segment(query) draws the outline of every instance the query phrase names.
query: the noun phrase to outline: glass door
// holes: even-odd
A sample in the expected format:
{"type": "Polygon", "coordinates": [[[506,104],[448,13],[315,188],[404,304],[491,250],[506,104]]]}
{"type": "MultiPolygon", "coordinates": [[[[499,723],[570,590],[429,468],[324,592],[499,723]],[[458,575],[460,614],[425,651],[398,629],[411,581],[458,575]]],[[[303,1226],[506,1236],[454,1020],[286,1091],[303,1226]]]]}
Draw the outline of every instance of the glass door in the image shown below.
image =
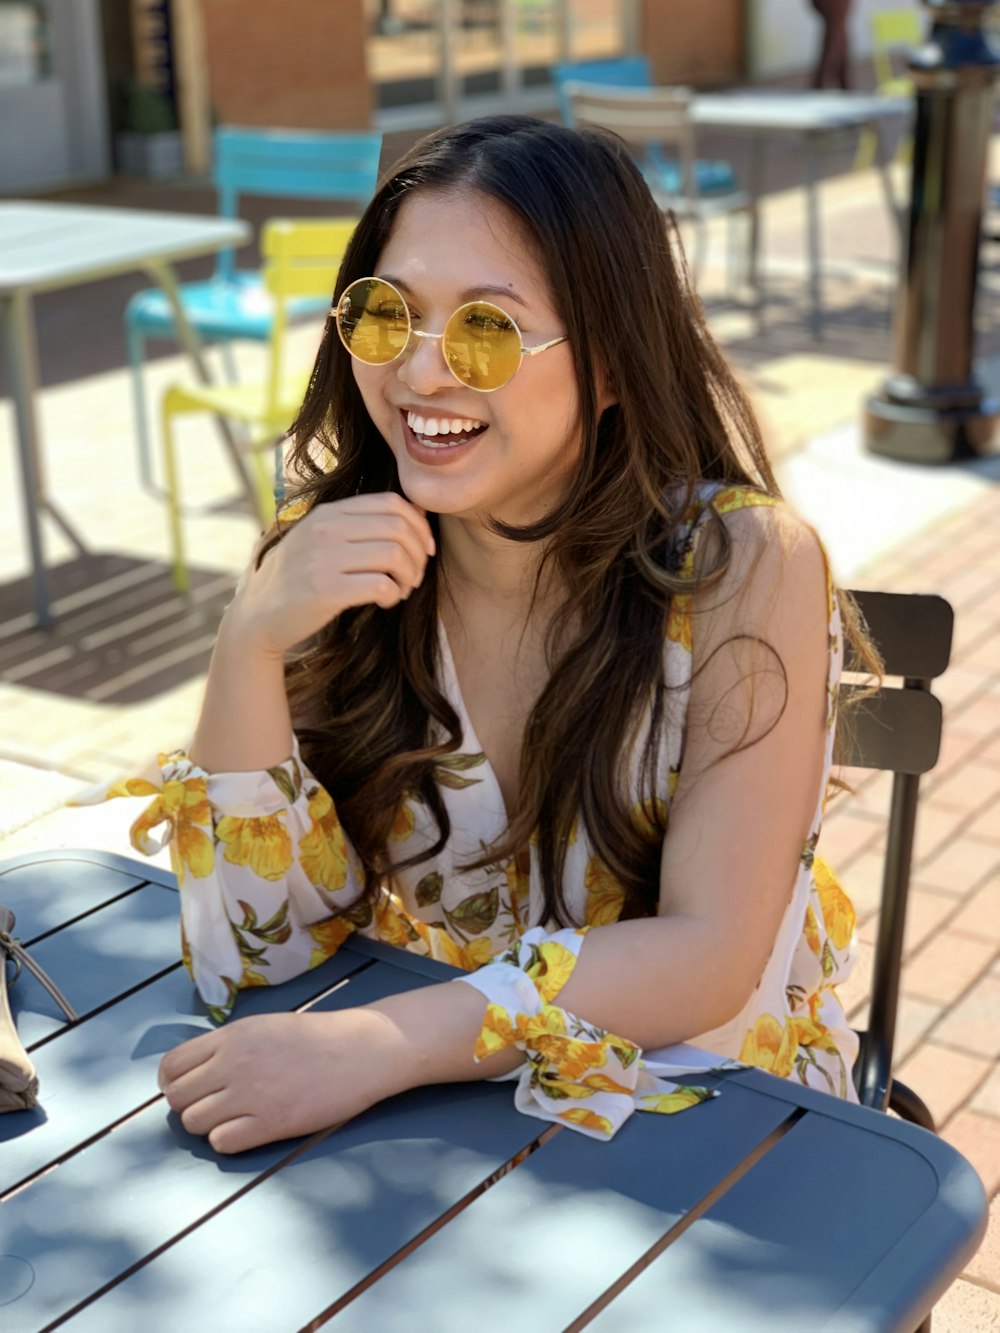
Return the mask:
{"type": "Polygon", "coordinates": [[[58,186],[79,179],[96,179],[108,175],[109,164],[106,97],[100,45],[100,21],[96,0],[0,0],[0,195],[58,186]]]}
{"type": "Polygon", "coordinates": [[[391,122],[419,124],[447,123],[496,109],[544,111],[556,105],[551,90],[551,66],[561,61],[613,57],[629,49],[631,12],[636,0],[365,0],[368,33],[368,64],[377,106],[382,113],[397,112],[391,122]]]}

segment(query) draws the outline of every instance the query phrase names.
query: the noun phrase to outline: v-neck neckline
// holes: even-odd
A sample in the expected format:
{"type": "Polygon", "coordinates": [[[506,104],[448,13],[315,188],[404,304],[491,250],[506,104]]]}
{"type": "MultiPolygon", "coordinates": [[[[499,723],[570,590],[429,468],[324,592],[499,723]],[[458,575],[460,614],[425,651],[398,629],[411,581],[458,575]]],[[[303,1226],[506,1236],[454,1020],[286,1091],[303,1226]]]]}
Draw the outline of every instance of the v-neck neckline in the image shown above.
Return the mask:
{"type": "Polygon", "coordinates": [[[475,731],[463,696],[453,653],[443,617],[438,613],[438,635],[442,673],[444,678],[441,683],[443,691],[458,714],[462,728],[462,738],[461,749],[463,753],[483,754],[483,779],[488,780],[491,792],[494,796],[502,826],[501,834],[506,832],[509,822],[509,814],[498,777],[475,731]]]}

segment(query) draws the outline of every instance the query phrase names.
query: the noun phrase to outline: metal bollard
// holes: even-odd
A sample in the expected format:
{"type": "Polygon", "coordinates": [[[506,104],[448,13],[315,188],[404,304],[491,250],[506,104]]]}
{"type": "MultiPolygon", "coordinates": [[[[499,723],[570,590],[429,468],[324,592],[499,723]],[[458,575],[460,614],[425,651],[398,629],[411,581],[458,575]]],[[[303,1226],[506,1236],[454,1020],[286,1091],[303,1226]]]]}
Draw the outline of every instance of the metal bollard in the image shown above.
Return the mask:
{"type": "Polygon", "coordinates": [[[864,416],[865,447],[872,453],[903,460],[935,463],[991,452],[1000,403],[987,397],[973,375],[973,321],[988,147],[994,108],[994,84],[1000,59],[988,46],[983,30],[984,15],[996,0],[923,0],[934,15],[927,43],[909,56],[909,68],[915,87],[916,113],[909,218],[894,330],[893,369],[878,393],[867,400],[864,416]]]}

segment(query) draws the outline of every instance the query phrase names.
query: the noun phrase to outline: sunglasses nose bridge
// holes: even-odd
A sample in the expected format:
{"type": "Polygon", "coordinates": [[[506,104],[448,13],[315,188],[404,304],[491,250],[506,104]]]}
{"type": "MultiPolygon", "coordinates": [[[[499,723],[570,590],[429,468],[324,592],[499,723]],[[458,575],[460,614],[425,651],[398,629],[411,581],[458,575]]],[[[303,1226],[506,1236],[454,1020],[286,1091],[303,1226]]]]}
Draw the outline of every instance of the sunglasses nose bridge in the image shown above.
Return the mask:
{"type": "Polygon", "coordinates": [[[453,378],[444,350],[444,334],[415,329],[411,327],[409,340],[400,358],[400,376],[414,388],[428,394],[445,382],[452,382],[453,378]],[[431,344],[424,353],[421,343],[431,344]],[[432,350],[435,343],[438,350],[432,350]]]}

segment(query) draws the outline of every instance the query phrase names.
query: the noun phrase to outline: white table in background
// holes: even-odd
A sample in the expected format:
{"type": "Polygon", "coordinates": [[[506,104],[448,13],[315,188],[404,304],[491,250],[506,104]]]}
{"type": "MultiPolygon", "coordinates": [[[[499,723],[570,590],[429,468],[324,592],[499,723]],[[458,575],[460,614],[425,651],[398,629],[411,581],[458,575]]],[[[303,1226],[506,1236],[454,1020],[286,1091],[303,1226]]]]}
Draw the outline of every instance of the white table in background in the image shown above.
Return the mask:
{"type": "Polygon", "coordinates": [[[819,339],[822,335],[821,247],[816,152],[848,131],[874,130],[878,143],[877,164],[883,183],[887,206],[895,224],[899,220],[880,129],[884,121],[908,114],[913,109],[911,100],[837,91],[747,89],[715,94],[699,94],[692,102],[692,115],[698,129],[745,133],[753,136],[749,190],[759,200],[761,147],[766,140],[799,139],[803,153],[807,202],[807,229],[812,333],[819,339]]]}
{"type": "MultiPolygon", "coordinates": [[[[140,269],[164,290],[173,307],[178,334],[202,383],[212,381],[199,339],[185,316],[172,264],[241,246],[251,240],[252,228],[242,220],[41,201],[0,201],[0,328],[11,384],[26,523],[33,576],[35,609],[41,625],[52,623],[48,582],[39,515],[45,510],[78,547],[80,543],[46,494],[37,419],[38,361],[32,298],[38,294],[140,269]]],[[[254,494],[235,440],[226,427],[222,432],[248,495],[254,494]]]]}

